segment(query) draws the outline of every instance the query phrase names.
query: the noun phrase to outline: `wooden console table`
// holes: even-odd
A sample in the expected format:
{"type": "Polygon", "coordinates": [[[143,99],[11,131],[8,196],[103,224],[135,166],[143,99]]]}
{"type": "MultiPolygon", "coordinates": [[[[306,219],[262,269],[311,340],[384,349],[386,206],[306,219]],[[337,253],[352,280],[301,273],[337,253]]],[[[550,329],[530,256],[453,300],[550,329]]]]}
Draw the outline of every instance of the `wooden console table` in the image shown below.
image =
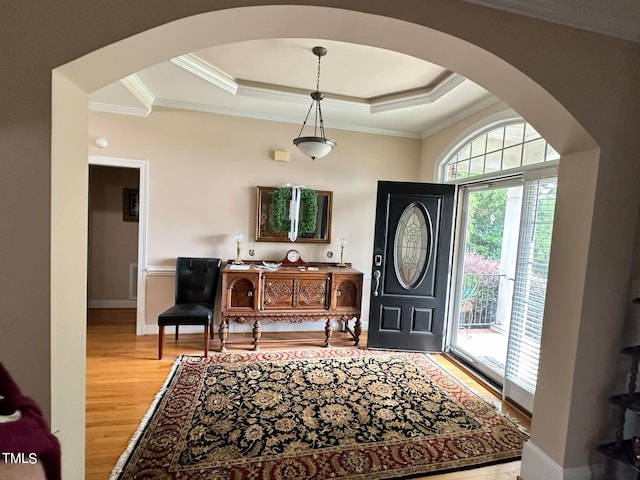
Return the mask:
{"type": "Polygon", "coordinates": [[[222,309],[219,336],[221,343],[221,351],[225,351],[229,322],[246,323],[253,322],[253,349],[258,351],[261,334],[261,321],[299,323],[309,320],[315,321],[326,319],[324,347],[329,347],[332,331],[331,320],[336,319],[345,322],[347,329],[354,337],[354,345],[358,346],[361,326],[362,272],[350,267],[340,267],[326,264],[307,267],[282,266],[275,270],[267,270],[256,264],[239,266],[227,264],[222,271],[222,309]],[[348,321],[355,319],[353,333],[348,329],[348,321]]]}

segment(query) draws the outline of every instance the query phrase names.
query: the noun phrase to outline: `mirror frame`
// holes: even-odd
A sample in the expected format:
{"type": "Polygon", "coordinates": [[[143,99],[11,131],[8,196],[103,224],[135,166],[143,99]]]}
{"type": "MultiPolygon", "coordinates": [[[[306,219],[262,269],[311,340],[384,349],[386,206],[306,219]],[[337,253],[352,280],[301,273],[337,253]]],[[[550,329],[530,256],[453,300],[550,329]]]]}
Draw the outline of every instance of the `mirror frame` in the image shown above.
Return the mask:
{"type": "MultiPolygon", "coordinates": [[[[276,187],[256,186],[256,213],[255,240],[259,242],[286,242],[291,243],[287,235],[288,232],[274,232],[269,229],[269,207],[272,201],[272,194],[276,187]]],[[[301,234],[299,233],[295,243],[324,243],[329,244],[331,240],[332,196],[333,192],[327,191],[316,190],[318,197],[318,220],[316,232],[312,234],[301,234]],[[324,208],[321,205],[321,201],[325,201],[324,208]],[[304,235],[314,235],[311,237],[304,235]]]]}

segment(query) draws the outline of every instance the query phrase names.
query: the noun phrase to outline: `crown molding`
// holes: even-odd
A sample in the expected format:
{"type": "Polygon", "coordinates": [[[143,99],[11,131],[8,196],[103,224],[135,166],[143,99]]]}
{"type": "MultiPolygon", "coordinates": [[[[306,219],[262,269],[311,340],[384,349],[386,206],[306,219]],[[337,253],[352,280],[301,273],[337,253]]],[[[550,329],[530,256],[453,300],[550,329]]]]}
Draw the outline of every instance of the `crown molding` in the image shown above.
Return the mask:
{"type": "MultiPolygon", "coordinates": [[[[450,117],[443,123],[420,132],[369,127],[353,124],[348,124],[332,122],[325,122],[325,128],[357,132],[417,139],[423,139],[468,117],[498,102],[497,98],[491,96],[450,117]]],[[[161,107],[174,109],[187,110],[256,119],[295,124],[299,124],[299,118],[293,118],[289,116],[232,108],[161,98],[155,98],[153,107],[161,107]]],[[[146,117],[150,114],[149,110],[142,108],[117,106],[90,102],[90,110],[115,114],[146,117]]]]}
{"type": "Polygon", "coordinates": [[[139,77],[137,74],[132,74],[127,77],[120,80],[120,81],[147,109],[152,110],[155,97],[153,94],[139,77]]]}
{"type": "MultiPolygon", "coordinates": [[[[148,108],[125,107],[95,103],[90,103],[90,110],[118,114],[147,117],[155,107],[188,110],[295,124],[300,124],[300,118],[279,114],[220,106],[196,102],[189,102],[168,98],[157,98],[135,73],[122,80],[122,84],[139,100],[148,108]]],[[[173,64],[234,95],[291,104],[308,105],[310,101],[308,92],[300,90],[283,88],[271,85],[232,79],[195,55],[188,54],[170,59],[173,64]]],[[[368,100],[345,97],[328,97],[322,100],[323,104],[331,108],[363,114],[374,114],[392,111],[434,103],[466,80],[463,76],[454,73],[450,73],[430,89],[415,90],[387,95],[368,100]]],[[[418,139],[427,137],[497,102],[496,98],[491,96],[448,118],[445,122],[421,132],[381,128],[327,121],[324,125],[328,128],[381,135],[418,139]]]]}
{"type": "Polygon", "coordinates": [[[148,117],[151,112],[149,108],[139,107],[124,106],[100,103],[101,102],[89,102],[89,109],[92,111],[109,113],[121,115],[125,115],[141,117],[148,117]]]}
{"type": "Polygon", "coordinates": [[[370,110],[372,114],[397,110],[417,106],[433,103],[466,80],[464,77],[455,73],[451,73],[433,88],[425,91],[423,90],[418,92],[414,91],[402,94],[390,95],[385,96],[371,102],[370,110]]]}
{"type": "MultiPolygon", "coordinates": [[[[241,96],[281,102],[285,102],[291,104],[307,105],[311,102],[309,92],[279,89],[273,86],[266,86],[250,84],[245,84],[240,81],[237,94],[241,96]]],[[[325,97],[322,101],[323,105],[333,108],[363,113],[370,113],[370,106],[368,102],[351,99],[331,97],[325,97]]]]}
{"type": "MultiPolygon", "coordinates": [[[[193,54],[186,54],[170,60],[177,66],[234,95],[293,104],[309,104],[309,91],[297,89],[285,88],[274,85],[251,82],[231,78],[200,58],[193,54]]],[[[433,103],[465,81],[465,78],[455,73],[450,73],[431,89],[424,89],[388,94],[370,100],[336,96],[328,96],[322,100],[323,104],[334,108],[356,112],[372,114],[391,111],[433,103]]]]}
{"type": "Polygon", "coordinates": [[[236,95],[238,88],[238,82],[232,78],[217,69],[194,54],[189,53],[169,60],[174,64],[231,94],[236,95]]]}
{"type": "Polygon", "coordinates": [[[500,100],[492,95],[471,105],[455,115],[448,117],[446,121],[440,123],[436,126],[427,129],[422,132],[420,138],[424,139],[471,116],[499,102],[500,100]]]}
{"type": "MultiPolygon", "coordinates": [[[[197,111],[262,120],[274,121],[279,122],[300,125],[300,118],[283,115],[279,115],[262,112],[231,108],[192,102],[185,102],[172,99],[157,98],[154,105],[159,107],[197,111]]],[[[421,138],[419,132],[379,128],[325,121],[325,128],[374,134],[417,139],[421,138]]]]}

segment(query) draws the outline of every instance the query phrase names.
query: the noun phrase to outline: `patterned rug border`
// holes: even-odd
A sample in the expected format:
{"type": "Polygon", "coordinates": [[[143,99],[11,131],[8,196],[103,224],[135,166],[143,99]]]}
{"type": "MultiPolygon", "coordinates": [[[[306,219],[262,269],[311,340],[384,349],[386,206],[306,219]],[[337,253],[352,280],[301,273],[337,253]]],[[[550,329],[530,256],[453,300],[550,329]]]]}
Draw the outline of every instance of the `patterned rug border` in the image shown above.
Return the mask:
{"type": "Polygon", "coordinates": [[[133,452],[138,445],[143,434],[169,388],[178,371],[179,367],[189,355],[180,355],[174,362],[168,375],[159,391],[156,394],[150,406],[141,420],[136,430],[129,441],[127,447],[118,460],[108,480],[115,480],[119,479],[125,468],[133,452]]]}
{"type": "MultiPolygon", "coordinates": [[[[437,361],[429,353],[406,351],[369,349],[355,347],[349,348],[342,347],[317,350],[292,350],[248,352],[226,352],[222,353],[212,352],[208,359],[196,354],[186,354],[178,356],[164,382],[131,438],[125,450],[121,455],[108,480],[119,480],[144,434],[176,377],[182,364],[187,360],[191,360],[220,363],[237,363],[251,361],[283,362],[299,360],[343,358],[363,356],[397,354],[425,358],[443,374],[462,389],[467,391],[478,399],[494,410],[517,430],[528,436],[527,430],[512,417],[499,411],[499,405],[491,401],[456,377],[437,361]]],[[[486,462],[479,465],[465,465],[444,469],[419,473],[403,474],[388,479],[405,480],[486,467],[520,460],[522,456],[516,456],[486,462]]]]}

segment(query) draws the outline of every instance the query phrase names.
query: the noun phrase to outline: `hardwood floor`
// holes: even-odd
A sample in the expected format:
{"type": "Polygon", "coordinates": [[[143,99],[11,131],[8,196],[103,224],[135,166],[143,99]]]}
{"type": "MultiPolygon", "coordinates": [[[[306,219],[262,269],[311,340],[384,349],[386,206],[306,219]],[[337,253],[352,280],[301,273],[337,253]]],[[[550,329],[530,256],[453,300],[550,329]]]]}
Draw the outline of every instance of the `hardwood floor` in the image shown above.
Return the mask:
{"type": "MultiPolygon", "coordinates": [[[[163,384],[176,358],[182,354],[202,354],[202,334],[181,334],[177,344],[172,335],[166,335],[163,360],[157,360],[157,335],[135,336],[135,311],[128,309],[91,309],[88,314],[87,335],[86,434],[86,480],[102,480],[107,479],[153,399],[163,384]]],[[[261,349],[266,350],[319,348],[324,338],[324,331],[309,333],[265,333],[261,339],[261,349]]],[[[520,470],[520,462],[510,462],[505,464],[446,474],[423,477],[432,480],[515,480],[520,470]]],[[[434,355],[436,360],[474,390],[499,406],[499,398],[442,355],[434,355]]],[[[227,346],[228,351],[247,350],[251,347],[251,333],[243,334],[230,334],[227,346]]],[[[331,346],[338,347],[353,345],[347,333],[334,332],[331,346]]],[[[503,410],[527,429],[530,425],[529,419],[514,409],[505,406],[503,410]]],[[[211,344],[214,349],[219,345],[217,339],[211,344]]]]}

